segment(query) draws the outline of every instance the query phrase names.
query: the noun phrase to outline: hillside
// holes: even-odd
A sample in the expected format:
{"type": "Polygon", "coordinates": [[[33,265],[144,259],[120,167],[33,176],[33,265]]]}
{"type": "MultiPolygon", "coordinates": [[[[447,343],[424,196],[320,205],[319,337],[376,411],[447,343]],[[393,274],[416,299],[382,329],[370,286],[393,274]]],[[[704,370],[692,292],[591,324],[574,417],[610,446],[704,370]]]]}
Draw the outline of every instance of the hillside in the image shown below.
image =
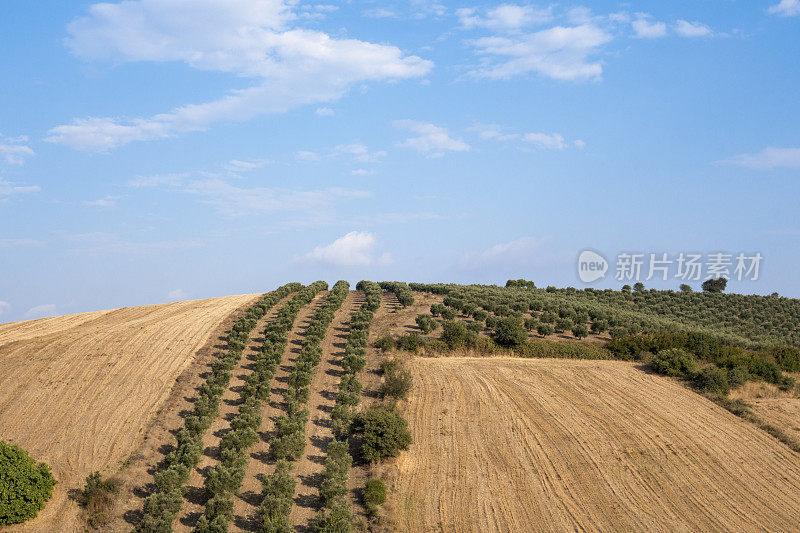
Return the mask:
{"type": "Polygon", "coordinates": [[[179,375],[201,354],[209,355],[218,342],[213,334],[231,313],[253,301],[256,295],[239,295],[212,299],[128,308],[9,324],[0,327],[0,438],[23,447],[39,460],[50,464],[58,481],[53,499],[36,520],[22,527],[32,530],[68,529],[77,519],[77,506],[68,500],[68,493],[82,487],[85,476],[94,470],[114,471],[139,445],[145,431],[167,399],[179,375]]]}

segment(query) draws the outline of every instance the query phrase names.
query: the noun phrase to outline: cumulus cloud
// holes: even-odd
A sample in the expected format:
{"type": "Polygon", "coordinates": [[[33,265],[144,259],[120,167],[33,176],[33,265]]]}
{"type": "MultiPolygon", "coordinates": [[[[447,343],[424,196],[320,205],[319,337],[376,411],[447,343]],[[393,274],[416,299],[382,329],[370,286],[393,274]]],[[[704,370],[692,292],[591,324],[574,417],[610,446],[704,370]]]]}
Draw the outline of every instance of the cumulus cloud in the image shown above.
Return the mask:
{"type": "Polygon", "coordinates": [[[781,0],[779,3],[772,6],[768,9],[769,13],[784,17],[800,16],[800,0],[781,0]]]}
{"type": "Polygon", "coordinates": [[[515,31],[527,26],[544,23],[553,19],[552,8],[539,9],[529,5],[522,5],[504,4],[488,10],[481,16],[475,8],[464,8],[456,10],[456,14],[463,29],[484,28],[497,32],[510,31],[515,31]]]}
{"type": "Polygon", "coordinates": [[[34,151],[27,145],[28,140],[27,136],[9,137],[0,134],[0,158],[7,164],[20,166],[24,164],[27,158],[35,155],[34,151]]]}
{"type": "Polygon", "coordinates": [[[377,255],[375,250],[377,242],[375,237],[372,233],[363,231],[353,231],[325,246],[319,246],[307,254],[296,259],[300,262],[319,263],[342,267],[365,266],[387,263],[391,261],[389,254],[377,255]]]}
{"type": "Polygon", "coordinates": [[[632,21],[632,27],[637,37],[642,38],[659,38],[667,36],[667,25],[663,22],[653,21],[649,20],[649,16],[645,14],[639,13],[636,19],[632,21]]]}
{"type": "Polygon", "coordinates": [[[56,312],[56,304],[42,304],[44,305],[39,305],[32,308],[27,311],[24,316],[29,319],[35,319],[55,316],[56,312]]]}
{"type": "Polygon", "coordinates": [[[472,70],[471,74],[476,77],[494,79],[506,79],[516,76],[533,73],[560,80],[573,81],[599,79],[602,74],[602,62],[596,57],[602,52],[602,47],[613,39],[612,35],[596,25],[590,23],[576,26],[557,26],[532,33],[510,36],[495,36],[477,39],[472,42],[478,54],[485,58],[486,64],[472,70]]]}
{"type": "Polygon", "coordinates": [[[776,168],[800,168],[800,148],[778,148],[768,147],[756,154],[742,154],[717,162],[721,164],[730,164],[753,169],[768,170],[776,168]]]}
{"type": "Polygon", "coordinates": [[[416,151],[429,157],[439,157],[450,151],[459,152],[470,150],[470,146],[465,142],[459,139],[455,139],[451,137],[446,129],[433,124],[419,121],[409,120],[397,120],[392,123],[397,128],[413,132],[420,135],[411,137],[398,144],[398,146],[414,149],[416,151]]]}
{"type": "Polygon", "coordinates": [[[129,0],[118,4],[102,3],[90,5],[88,15],[68,24],[66,44],[75,55],[87,60],[109,60],[117,62],[181,62],[197,70],[223,72],[253,80],[253,86],[232,91],[218,100],[199,104],[189,104],[150,117],[125,119],[102,117],[77,118],[70,123],[52,128],[46,140],[82,150],[106,151],[127,143],[167,138],[184,132],[204,130],[221,121],[245,121],[260,115],[285,112],[299,106],[335,100],[345,94],[353,85],[371,81],[407,79],[426,75],[433,64],[416,56],[407,56],[397,47],[352,39],[338,39],[321,32],[293,27],[298,18],[289,0],[195,0],[129,0]]]}
{"type": "Polygon", "coordinates": [[[678,20],[674,27],[675,32],[682,37],[703,37],[712,35],[713,31],[706,25],[699,22],[690,22],[683,20],[678,20]]]}

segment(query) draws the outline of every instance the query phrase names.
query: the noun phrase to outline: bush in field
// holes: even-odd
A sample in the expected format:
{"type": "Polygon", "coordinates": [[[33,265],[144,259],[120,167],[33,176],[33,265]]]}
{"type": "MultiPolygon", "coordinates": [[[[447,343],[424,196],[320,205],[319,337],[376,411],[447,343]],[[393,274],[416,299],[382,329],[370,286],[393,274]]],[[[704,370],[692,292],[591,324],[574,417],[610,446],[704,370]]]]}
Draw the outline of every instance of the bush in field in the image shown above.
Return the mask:
{"type": "Polygon", "coordinates": [[[553,326],[551,324],[541,323],[537,326],[537,332],[539,335],[546,336],[552,335],[555,331],[553,326]]]}
{"type": "Polygon", "coordinates": [[[402,399],[406,397],[411,388],[412,382],[412,377],[410,373],[398,359],[382,362],[381,369],[384,376],[384,381],[381,386],[380,391],[383,396],[389,396],[395,399],[402,399]]]}
{"type": "Polygon", "coordinates": [[[430,306],[430,311],[432,316],[436,317],[440,316],[447,308],[444,304],[440,303],[435,303],[430,306]]]}
{"type": "Polygon", "coordinates": [[[400,451],[408,448],[412,441],[406,420],[391,408],[379,406],[370,408],[358,414],[353,421],[352,428],[353,434],[362,435],[361,454],[368,461],[377,461],[383,458],[397,455],[400,451]]]}
{"type": "Polygon", "coordinates": [[[559,332],[563,332],[570,331],[574,325],[572,320],[568,318],[560,318],[556,320],[555,330],[559,332]]]}
{"type": "Polygon", "coordinates": [[[446,308],[441,311],[441,317],[445,320],[453,320],[456,318],[457,314],[455,310],[448,308],[446,308]]]}
{"type": "Polygon", "coordinates": [[[633,289],[636,292],[643,292],[645,289],[644,283],[638,282],[634,284],[633,289]]]}
{"type": "Polygon", "coordinates": [[[385,484],[380,479],[372,478],[366,484],[362,492],[362,498],[364,505],[367,510],[368,514],[373,515],[377,514],[377,507],[386,501],[387,497],[385,484]]]}
{"type": "Polygon", "coordinates": [[[402,336],[398,339],[397,344],[398,348],[415,353],[424,344],[424,340],[419,334],[415,333],[411,333],[402,336]]]}
{"type": "Polygon", "coordinates": [[[750,377],[749,373],[746,367],[742,366],[736,366],[729,369],[727,379],[729,384],[732,389],[735,389],[743,385],[747,382],[750,377]]]}
{"type": "Polygon", "coordinates": [[[56,482],[50,471],[50,467],[44,463],[37,463],[23,448],[0,441],[0,526],[19,523],[36,516],[45,503],[52,495],[52,490],[56,482]]]}
{"type": "Polygon", "coordinates": [[[588,331],[587,327],[583,324],[579,324],[572,327],[571,331],[576,338],[580,339],[584,338],[588,336],[588,331]]]}
{"type": "Polygon", "coordinates": [[[654,370],[659,373],[674,377],[688,377],[694,374],[697,366],[694,357],[683,350],[679,348],[671,348],[658,352],[650,364],[654,370]]]}
{"type": "Polygon", "coordinates": [[[420,314],[415,319],[416,323],[422,332],[426,334],[438,328],[438,322],[429,315],[420,314]]]}
{"type": "Polygon", "coordinates": [[[591,329],[592,332],[598,334],[605,332],[609,329],[609,325],[607,321],[602,319],[599,319],[592,322],[591,329]]]}
{"type": "Polygon", "coordinates": [[[450,348],[455,348],[463,345],[467,337],[467,329],[464,323],[460,321],[445,321],[442,326],[443,330],[440,339],[450,348]]]}
{"type": "Polygon", "coordinates": [[[375,342],[375,347],[380,349],[384,352],[392,350],[396,348],[396,344],[392,336],[388,334],[384,334],[378,338],[375,342]]]}
{"type": "Polygon", "coordinates": [[[511,347],[517,346],[523,343],[527,340],[527,332],[521,319],[514,317],[507,317],[499,320],[494,328],[494,338],[497,343],[502,346],[511,347]]]}
{"type": "Polygon", "coordinates": [[[484,329],[485,327],[483,323],[479,321],[472,321],[474,322],[469,322],[466,327],[469,331],[474,333],[476,334],[481,333],[484,329]]]}
{"type": "Polygon", "coordinates": [[[480,309],[476,309],[472,314],[472,316],[476,321],[480,321],[481,322],[485,321],[488,315],[488,313],[484,310],[480,309]]]}
{"type": "Polygon", "coordinates": [[[726,395],[730,392],[730,385],[728,379],[728,372],[716,366],[710,366],[703,369],[695,378],[696,385],[703,392],[726,395]]]}
{"type": "Polygon", "coordinates": [[[85,481],[85,487],[81,492],[78,499],[79,503],[86,511],[86,516],[88,525],[93,528],[97,528],[107,523],[109,518],[109,514],[113,507],[115,495],[118,493],[119,485],[116,480],[108,479],[103,479],[100,473],[96,471],[88,476],[85,481]]]}
{"type": "Polygon", "coordinates": [[[692,287],[690,285],[686,284],[681,284],[680,287],[680,291],[684,293],[692,293],[693,291],[692,287]]]}

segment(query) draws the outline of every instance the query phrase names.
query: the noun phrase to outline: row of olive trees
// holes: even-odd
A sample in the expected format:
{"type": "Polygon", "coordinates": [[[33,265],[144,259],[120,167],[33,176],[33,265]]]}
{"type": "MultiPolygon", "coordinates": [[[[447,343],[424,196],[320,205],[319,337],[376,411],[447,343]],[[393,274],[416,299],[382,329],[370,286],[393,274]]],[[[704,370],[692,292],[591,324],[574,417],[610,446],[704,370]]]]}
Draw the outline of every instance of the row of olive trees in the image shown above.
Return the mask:
{"type": "Polygon", "coordinates": [[[235,322],[227,337],[227,351],[223,354],[219,354],[212,364],[210,375],[199,388],[193,414],[186,419],[184,428],[177,433],[177,447],[164,458],[154,476],[155,492],[145,499],[143,511],[143,517],[136,529],[143,533],[171,531],[171,525],[183,502],[183,486],[188,479],[190,471],[197,466],[202,452],[202,437],[217,416],[222,395],[227,388],[231,378],[231,371],[240,359],[249,339],[250,333],[259,319],[265,315],[267,311],[292,292],[300,290],[303,286],[298,283],[290,283],[264,296],[255,304],[247,310],[246,314],[235,322]]]}
{"type": "Polygon", "coordinates": [[[413,304],[414,300],[413,293],[409,285],[404,282],[391,282],[386,281],[378,283],[383,290],[386,290],[395,294],[399,302],[403,307],[407,307],[413,304]]]}
{"type": "Polygon", "coordinates": [[[369,330],[374,313],[380,307],[382,290],[378,284],[368,281],[360,281],[356,288],[364,293],[365,301],[353,314],[350,319],[348,336],[341,364],[344,371],[331,415],[334,437],[334,441],[329,445],[320,490],[320,500],[322,507],[315,521],[315,528],[319,531],[332,531],[343,532],[350,531],[352,519],[349,501],[347,497],[348,485],[348,473],[352,463],[348,442],[350,427],[355,415],[355,410],[359,403],[362,386],[356,375],[365,367],[369,330]]]}
{"type": "Polygon", "coordinates": [[[249,458],[248,449],[258,441],[258,430],[261,423],[261,404],[269,398],[272,380],[287,344],[287,337],[300,309],[311,301],[321,291],[327,289],[327,284],[321,280],[300,290],[281,310],[275,320],[271,321],[265,331],[265,340],[254,361],[255,368],[247,377],[240,393],[241,401],[238,412],[230,423],[230,429],[220,441],[219,463],[207,473],[204,484],[206,495],[205,511],[196,524],[195,531],[199,533],[226,532],[233,513],[233,498],[243,482],[249,458]]]}
{"type": "Polygon", "coordinates": [[[275,472],[263,480],[258,526],[260,532],[276,532],[291,531],[289,520],[295,485],[290,473],[291,467],[288,461],[294,461],[302,455],[306,445],[305,430],[309,414],[307,406],[309,395],[309,388],[314,372],[322,357],[322,342],[336,311],[340,308],[349,291],[349,284],[345,281],[338,281],[332,289],[326,301],[312,316],[299,353],[288,379],[288,388],[284,395],[285,411],[276,421],[274,435],[270,443],[270,452],[273,458],[277,460],[275,472]]]}

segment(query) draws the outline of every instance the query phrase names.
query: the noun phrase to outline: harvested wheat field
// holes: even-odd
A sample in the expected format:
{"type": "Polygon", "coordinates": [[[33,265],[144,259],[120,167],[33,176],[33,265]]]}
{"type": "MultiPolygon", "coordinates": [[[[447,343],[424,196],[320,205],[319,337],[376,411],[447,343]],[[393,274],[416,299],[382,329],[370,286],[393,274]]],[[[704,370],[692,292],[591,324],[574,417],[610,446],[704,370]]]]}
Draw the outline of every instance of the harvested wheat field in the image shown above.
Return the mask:
{"type": "Polygon", "coordinates": [[[258,295],[241,295],[210,299],[130,308],[5,325],[0,330],[4,344],[0,348],[0,439],[20,445],[38,460],[50,464],[58,481],[53,498],[36,519],[16,528],[35,531],[70,530],[78,511],[77,505],[67,499],[69,491],[81,487],[85,476],[94,470],[113,471],[134,451],[173,387],[177,377],[193,360],[200,349],[205,346],[216,326],[236,310],[253,302],[258,295]],[[54,517],[58,517],[58,528],[52,527],[54,517]]]}
{"type": "Polygon", "coordinates": [[[667,378],[647,374],[629,363],[609,361],[533,360],[498,358],[418,358],[410,360],[415,382],[405,410],[415,442],[410,449],[399,457],[390,495],[393,523],[401,531],[526,531],[530,530],[677,531],[795,531],[800,529],[800,457],[772,437],[667,378]]]}

